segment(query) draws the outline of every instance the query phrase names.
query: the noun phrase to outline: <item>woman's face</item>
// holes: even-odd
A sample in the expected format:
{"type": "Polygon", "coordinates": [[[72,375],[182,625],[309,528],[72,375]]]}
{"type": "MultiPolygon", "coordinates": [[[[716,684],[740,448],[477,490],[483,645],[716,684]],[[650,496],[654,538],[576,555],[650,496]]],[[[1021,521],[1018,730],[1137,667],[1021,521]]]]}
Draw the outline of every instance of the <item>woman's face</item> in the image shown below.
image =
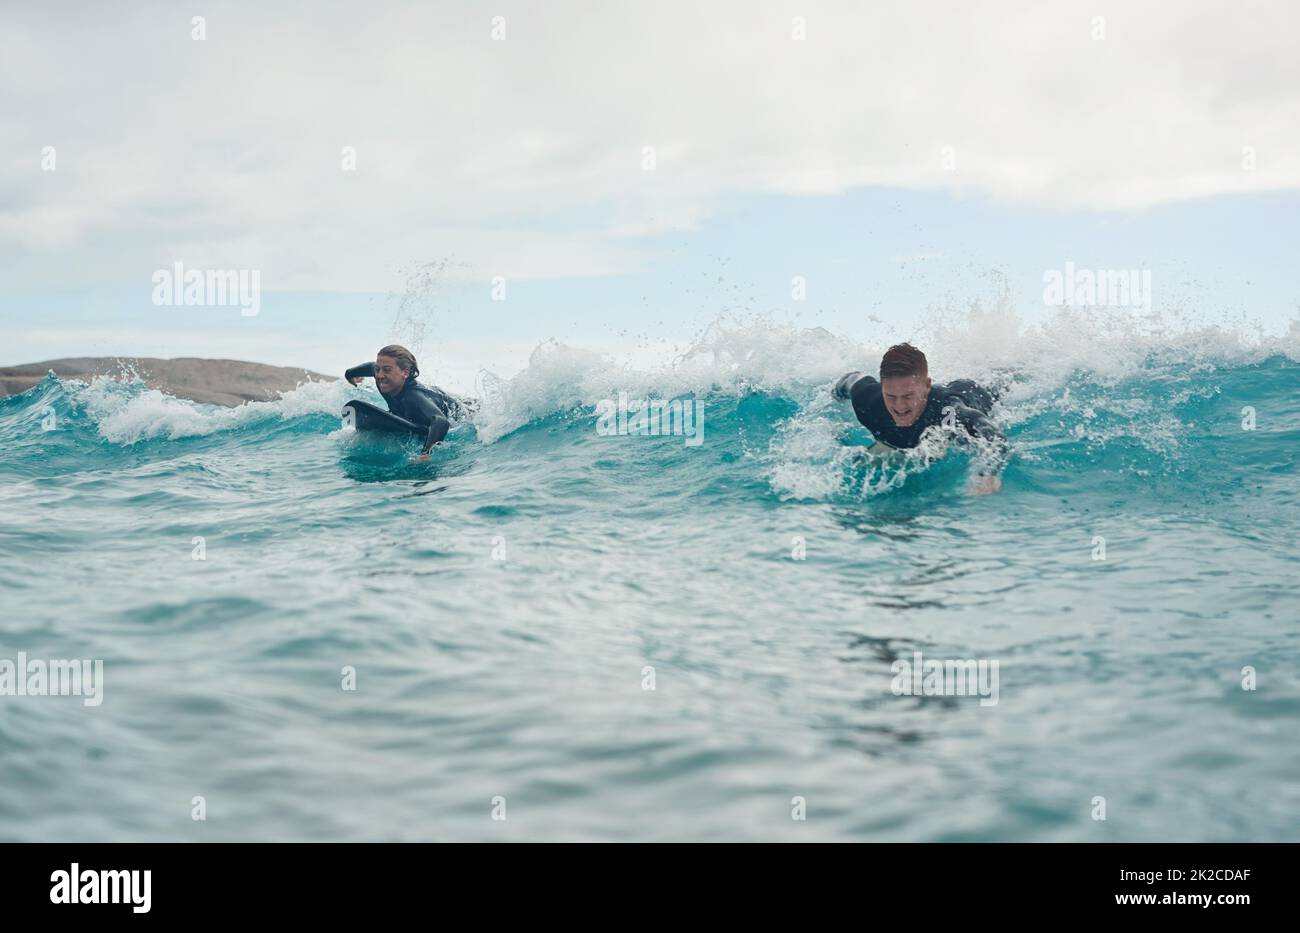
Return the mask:
{"type": "Polygon", "coordinates": [[[398,393],[402,390],[409,371],[400,368],[397,360],[392,357],[380,355],[375,360],[375,378],[377,387],[382,394],[393,395],[398,393]]]}

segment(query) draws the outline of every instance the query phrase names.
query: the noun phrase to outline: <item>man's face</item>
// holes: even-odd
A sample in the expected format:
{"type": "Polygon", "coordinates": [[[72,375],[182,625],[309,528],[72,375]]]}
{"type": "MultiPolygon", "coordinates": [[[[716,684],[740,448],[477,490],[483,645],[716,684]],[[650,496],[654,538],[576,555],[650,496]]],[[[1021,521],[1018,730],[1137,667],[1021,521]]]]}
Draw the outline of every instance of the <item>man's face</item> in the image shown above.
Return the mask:
{"type": "Polygon", "coordinates": [[[400,368],[397,360],[392,357],[380,355],[375,360],[375,373],[376,385],[381,393],[391,395],[401,391],[408,373],[400,368]]]}
{"type": "Polygon", "coordinates": [[[917,421],[926,407],[931,385],[931,378],[912,375],[903,377],[890,377],[880,380],[885,405],[896,425],[900,427],[909,427],[917,421]]]}

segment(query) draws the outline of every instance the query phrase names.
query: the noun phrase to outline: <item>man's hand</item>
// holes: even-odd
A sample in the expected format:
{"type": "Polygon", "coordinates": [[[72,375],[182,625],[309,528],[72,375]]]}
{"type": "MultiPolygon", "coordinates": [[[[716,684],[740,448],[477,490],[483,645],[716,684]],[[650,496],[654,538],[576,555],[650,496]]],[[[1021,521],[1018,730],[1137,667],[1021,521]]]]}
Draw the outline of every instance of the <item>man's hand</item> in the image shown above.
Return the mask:
{"type": "Polygon", "coordinates": [[[363,382],[365,377],[359,376],[354,376],[348,380],[352,385],[357,386],[363,382]]]}
{"type": "Polygon", "coordinates": [[[429,462],[431,458],[430,452],[426,451],[414,458],[413,457],[412,463],[422,463],[429,462]]]}
{"type": "Polygon", "coordinates": [[[996,475],[977,476],[972,482],[968,489],[969,495],[984,495],[994,493],[1000,491],[1001,485],[1000,477],[996,475]]]}

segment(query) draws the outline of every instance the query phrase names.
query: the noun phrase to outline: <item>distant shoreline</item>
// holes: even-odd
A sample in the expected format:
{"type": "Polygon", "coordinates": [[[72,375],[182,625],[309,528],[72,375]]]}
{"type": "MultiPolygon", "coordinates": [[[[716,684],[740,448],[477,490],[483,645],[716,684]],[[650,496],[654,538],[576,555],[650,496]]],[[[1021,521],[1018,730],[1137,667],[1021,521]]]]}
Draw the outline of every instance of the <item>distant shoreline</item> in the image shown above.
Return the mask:
{"type": "Polygon", "coordinates": [[[120,376],[134,371],[149,388],[159,390],[169,395],[198,402],[234,407],[249,401],[270,401],[306,382],[333,381],[338,378],[298,367],[284,367],[236,360],[196,358],[91,357],[58,359],[0,368],[0,396],[5,397],[23,392],[40,382],[52,369],[58,377],[89,381],[99,375],[120,376]]]}

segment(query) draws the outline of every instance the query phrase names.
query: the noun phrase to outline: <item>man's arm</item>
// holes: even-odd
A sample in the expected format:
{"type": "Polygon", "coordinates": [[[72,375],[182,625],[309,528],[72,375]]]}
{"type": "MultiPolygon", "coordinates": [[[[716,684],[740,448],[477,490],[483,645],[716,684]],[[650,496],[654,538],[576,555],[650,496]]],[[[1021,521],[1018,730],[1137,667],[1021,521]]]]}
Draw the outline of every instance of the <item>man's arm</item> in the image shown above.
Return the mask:
{"type": "Polygon", "coordinates": [[[958,421],[964,429],[969,442],[973,442],[976,448],[974,453],[977,476],[972,492],[995,492],[1001,485],[999,475],[1010,459],[1009,443],[1001,430],[982,411],[957,403],[953,405],[958,421]]]}
{"type": "Polygon", "coordinates": [[[369,361],[348,369],[345,373],[345,379],[354,385],[360,384],[361,379],[374,376],[374,361],[369,361]]]}
{"type": "Polygon", "coordinates": [[[876,435],[878,429],[873,424],[873,419],[869,413],[872,409],[874,398],[878,400],[879,384],[875,378],[859,372],[851,372],[842,377],[832,389],[832,396],[837,399],[850,401],[855,415],[859,423],[876,435]]]}
{"type": "Polygon", "coordinates": [[[831,391],[832,397],[838,400],[847,400],[851,398],[852,391],[857,382],[863,378],[863,373],[855,371],[847,374],[842,377],[836,382],[831,391]]]}

